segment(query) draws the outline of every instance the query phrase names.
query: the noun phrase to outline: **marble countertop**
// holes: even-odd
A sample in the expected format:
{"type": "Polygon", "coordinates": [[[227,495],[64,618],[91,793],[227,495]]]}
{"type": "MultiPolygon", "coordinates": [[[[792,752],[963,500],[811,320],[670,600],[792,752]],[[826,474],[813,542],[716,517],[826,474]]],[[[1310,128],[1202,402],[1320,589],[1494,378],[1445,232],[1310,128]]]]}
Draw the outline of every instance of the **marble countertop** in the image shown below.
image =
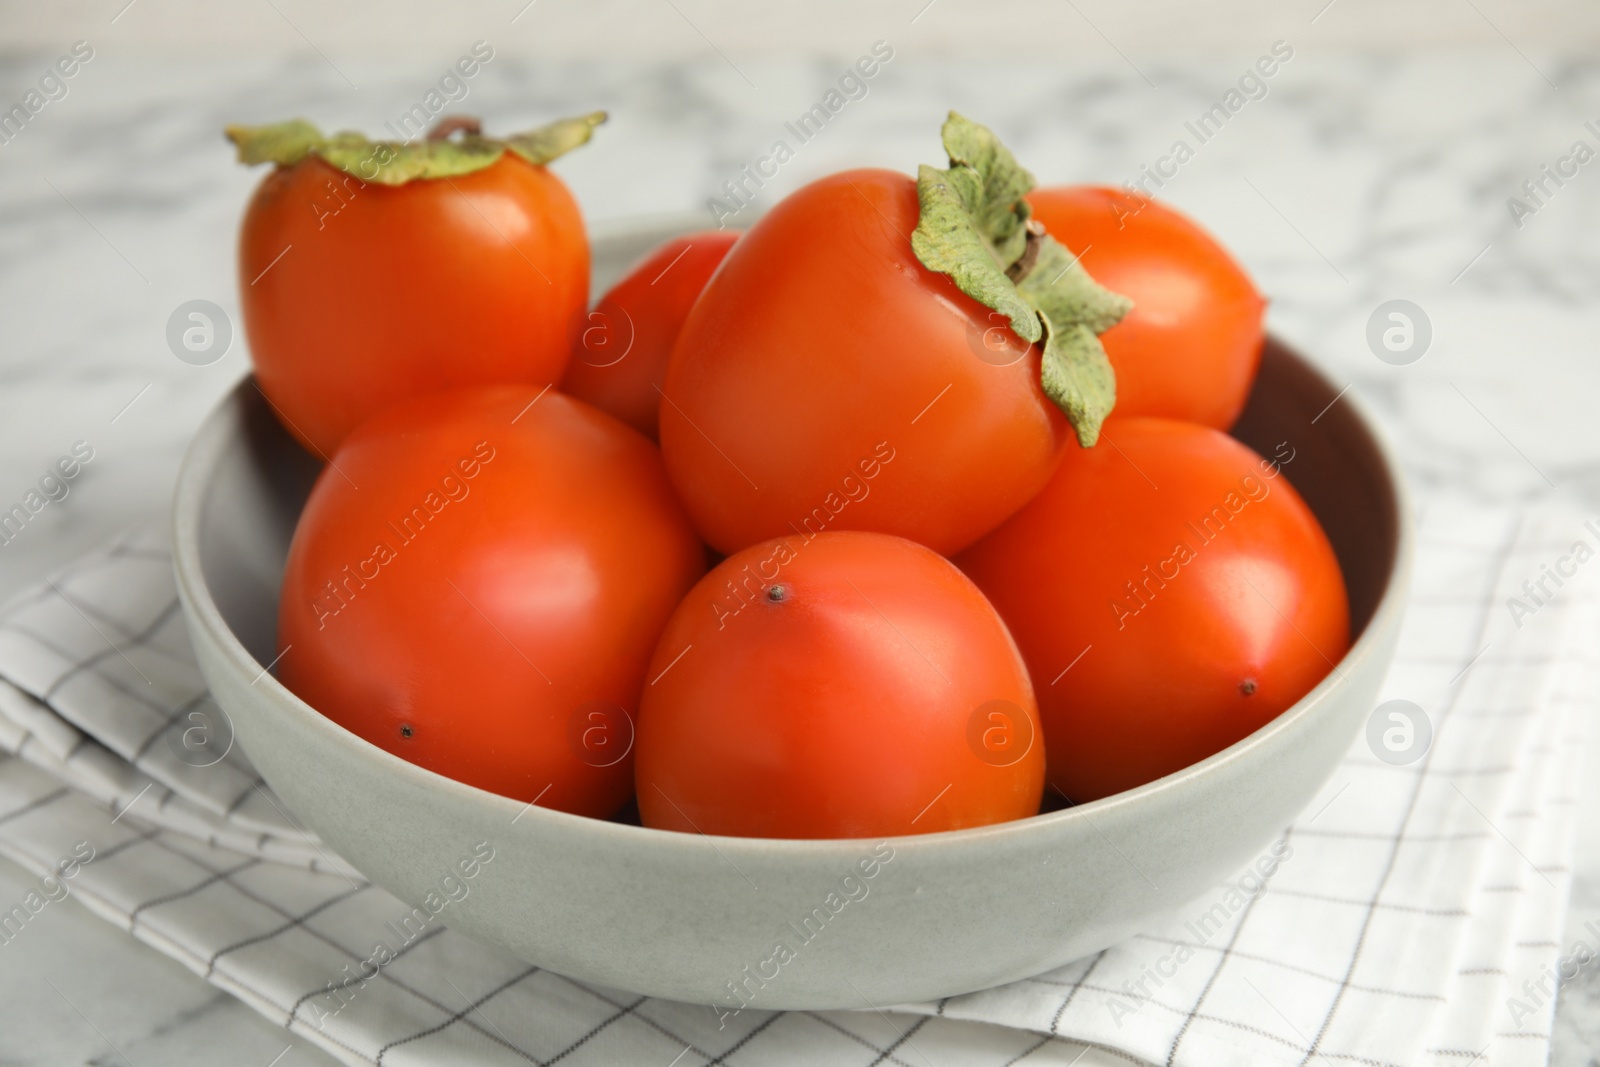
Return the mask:
{"type": "MultiPolygon", "coordinates": [[[[902,46],[877,77],[759,193],[757,209],[810,178],[853,164],[910,168],[937,157],[937,126],[950,106],[990,124],[1044,180],[1122,182],[1153,166],[1280,36],[1295,54],[1158,192],[1220,234],[1269,293],[1271,328],[1314,355],[1379,414],[1422,500],[1451,491],[1498,503],[1565,491],[1600,509],[1600,362],[1593,358],[1600,286],[1600,162],[1588,163],[1517,223],[1506,202],[1583,141],[1600,149],[1600,62],[1524,55],[1515,45],[1370,59],[1318,49],[1317,25],[1301,22],[1292,37],[1265,29],[1258,50],[1204,59],[1127,62],[1111,50],[1071,61],[957,62],[902,46]],[[1412,300],[1430,320],[1433,341],[1422,359],[1400,367],[1380,361],[1366,343],[1368,317],[1389,299],[1412,300]]],[[[217,363],[197,367],[176,359],[165,340],[168,316],[186,300],[209,299],[237,316],[233,254],[238,213],[258,176],[235,165],[218,132],[224,124],[306,116],[325,126],[379,129],[419,99],[473,39],[442,43],[434,61],[126,59],[104,44],[0,154],[0,508],[21,500],[54,460],[82,440],[95,450],[83,473],[0,551],[1,595],[133,522],[161,518],[183,446],[206,411],[247,369],[241,340],[217,363]]],[[[654,65],[631,61],[533,63],[503,55],[487,64],[460,105],[509,130],[603,106],[614,116],[592,144],[557,165],[593,221],[698,209],[817,99],[873,40],[841,41],[834,60],[718,57],[654,65]]],[[[0,1059],[7,1063],[320,1064],[330,1060],[76,905],[52,909],[37,933],[0,953],[0,1059]],[[41,985],[40,974],[75,992],[71,1006],[41,985]]],[[[1600,979],[1591,967],[1562,990],[1554,1064],[1591,1064],[1600,1045],[1600,979]]],[[[1600,796],[1587,797],[1568,940],[1600,913],[1600,796]]],[[[0,58],[0,104],[20,100],[58,56],[55,52],[0,58]]],[[[21,871],[0,862],[0,897],[24,892],[21,871]]]]}

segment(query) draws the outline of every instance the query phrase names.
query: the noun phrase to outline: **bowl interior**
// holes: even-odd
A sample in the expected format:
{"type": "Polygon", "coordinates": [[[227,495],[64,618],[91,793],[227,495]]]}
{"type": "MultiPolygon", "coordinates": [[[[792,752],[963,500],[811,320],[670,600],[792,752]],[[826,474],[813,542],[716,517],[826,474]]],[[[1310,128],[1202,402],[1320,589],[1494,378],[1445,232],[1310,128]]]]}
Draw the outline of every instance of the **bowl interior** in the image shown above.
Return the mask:
{"type": "MultiPolygon", "coordinates": [[[[1395,571],[1400,538],[1399,490],[1384,461],[1383,449],[1349,401],[1322,373],[1276,338],[1268,337],[1252,395],[1231,434],[1265,457],[1292,448],[1283,471],[1323,525],[1342,567],[1350,600],[1352,640],[1359,638],[1376,611],[1395,571]]],[[[274,658],[277,596],[295,523],[321,467],[281,426],[264,398],[254,390],[243,408],[245,453],[227,461],[252,470],[252,478],[217,477],[204,513],[224,521],[229,536],[201,538],[201,564],[209,589],[228,591],[216,604],[235,636],[261,664],[274,658]]]]}

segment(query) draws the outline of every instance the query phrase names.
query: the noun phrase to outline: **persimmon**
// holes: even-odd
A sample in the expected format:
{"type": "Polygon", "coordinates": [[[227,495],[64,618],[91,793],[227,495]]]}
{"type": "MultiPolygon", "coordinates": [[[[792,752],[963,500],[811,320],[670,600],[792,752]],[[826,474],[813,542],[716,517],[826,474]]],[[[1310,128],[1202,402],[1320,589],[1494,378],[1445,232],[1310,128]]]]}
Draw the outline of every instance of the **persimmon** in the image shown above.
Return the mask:
{"type": "Polygon", "coordinates": [[[1335,670],[1350,644],[1348,599],[1339,564],[1322,528],[1283,472],[1295,453],[1287,441],[1270,460],[1208,426],[1153,418],[1111,419],[1103,432],[1115,448],[1070,449],[1043,493],[957,560],[1004,617],[1029,666],[1040,704],[1051,784],[1075,802],[1092,800],[1154,780],[1214,754],[1271,721],[1335,670]]]}
{"type": "Polygon", "coordinates": [[[585,140],[605,115],[597,113],[501,140],[482,137],[472,121],[442,123],[435,134],[464,130],[463,138],[440,137],[419,143],[374,142],[352,132],[326,137],[305,121],[227,129],[242,162],[275,164],[250,198],[239,238],[239,279],[245,331],[257,382],[289,432],[326,461],[347,433],[368,416],[396,400],[452,388],[499,383],[548,384],[561,379],[588,298],[589,250],[580,208],[562,181],[544,165],[585,140]]]}
{"type": "Polygon", "coordinates": [[[660,414],[660,440],[670,475],[703,537],[725,554],[774,536],[864,529],[903,536],[945,553],[956,552],[996,526],[1043,487],[1071,435],[1090,444],[1114,401],[1114,384],[1096,336],[1124,315],[1128,302],[1095,284],[1065,249],[1030,222],[1025,195],[1033,181],[991,132],[953,113],[943,130],[949,169],[922,167],[917,179],[888,170],[852,170],[820,179],[786,197],[738,241],[689,314],[669,364],[660,414]]]}

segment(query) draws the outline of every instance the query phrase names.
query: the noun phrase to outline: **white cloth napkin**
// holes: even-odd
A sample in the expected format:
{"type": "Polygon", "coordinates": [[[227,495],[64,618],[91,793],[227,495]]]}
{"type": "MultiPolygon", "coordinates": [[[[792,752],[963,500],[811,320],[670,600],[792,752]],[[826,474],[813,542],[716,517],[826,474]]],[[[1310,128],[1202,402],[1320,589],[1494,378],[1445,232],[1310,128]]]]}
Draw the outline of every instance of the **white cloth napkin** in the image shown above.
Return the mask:
{"type": "Polygon", "coordinates": [[[1520,515],[1439,503],[1422,516],[1415,586],[1398,659],[1382,697],[1413,700],[1430,716],[1434,737],[1425,756],[1406,767],[1386,764],[1360,736],[1324,791],[1247,872],[1122,945],[1042,976],[992,990],[883,1012],[745,1012],[721,1025],[714,1010],[597,988],[541,970],[447,928],[448,909],[417,929],[399,923],[413,909],[365,881],[299,825],[258,779],[199,679],[177,610],[164,540],[138,533],[85,558],[0,608],[0,750],[0,852],[39,875],[39,893],[0,905],[0,951],[41,909],[68,894],[340,1059],[353,1064],[890,1063],[904,1066],[1146,1062],[1178,1065],[1543,1063],[1547,1056],[1564,917],[1574,828],[1574,795],[1600,679],[1592,662],[1600,620],[1594,593],[1600,526],[1560,509],[1520,515]],[[1575,576],[1528,589],[1582,541],[1589,547],[1575,576]]]}

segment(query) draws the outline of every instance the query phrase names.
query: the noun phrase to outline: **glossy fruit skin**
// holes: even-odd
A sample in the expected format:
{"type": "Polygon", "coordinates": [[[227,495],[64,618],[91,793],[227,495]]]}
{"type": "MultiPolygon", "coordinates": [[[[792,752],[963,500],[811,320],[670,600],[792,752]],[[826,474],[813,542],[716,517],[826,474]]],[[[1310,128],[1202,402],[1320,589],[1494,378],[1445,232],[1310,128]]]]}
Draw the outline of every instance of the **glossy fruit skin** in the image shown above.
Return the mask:
{"type": "Polygon", "coordinates": [[[1265,301],[1239,263],[1198,224],[1159,201],[1138,198],[1122,190],[1091,186],[1037,188],[1028,198],[1037,219],[1081,261],[1097,282],[1132,299],[1133,311],[1100,338],[1117,376],[1116,415],[1157,416],[1186,420],[1224,430],[1232,426],[1244,406],[1261,357],[1265,301]]]}
{"type": "Polygon", "coordinates": [[[727,558],[693,589],[673,615],[656,650],[640,710],[636,773],[640,815],[645,826],[716,835],[786,838],[848,838],[925,833],[1023,818],[1039,811],[1045,763],[1031,684],[1015,645],[984,596],[952,564],[923,546],[889,535],[849,531],[766,541],[727,558]]]}
{"type": "Polygon", "coordinates": [[[1051,784],[1075,802],[1092,800],[1141,785],[1210,756],[1260,728],[1312,689],[1342,659],[1350,644],[1348,605],[1342,573],[1325,534],[1282,470],[1294,456],[1292,443],[1281,444],[1270,462],[1217,430],[1169,420],[1112,418],[1094,449],[1070,448],[1049,486],[1023,510],[956,560],[998,608],[1027,659],[1041,707],[1051,784]]]}
{"type": "Polygon", "coordinates": [[[578,338],[561,387],[567,394],[592,404],[656,439],[662,387],[672,350],[691,308],[742,231],[710,230],[675,237],[650,252],[597,302],[578,338]]]}
{"type": "Polygon", "coordinates": [[[290,550],[279,608],[279,676],[292,691],[332,720],[395,755],[452,778],[515,799],[595,817],[612,815],[631,795],[633,720],[648,658],[672,609],[705,570],[704,551],[672,494],[654,445],[619,421],[551,389],[530,406],[540,390],[513,386],[464,390],[409,400],[379,414],[354,431],[319,477],[301,516],[290,550]]]}
{"type": "Polygon", "coordinates": [[[1040,390],[1038,352],[989,319],[987,310],[916,259],[909,240],[920,216],[914,180],[902,174],[859,169],[822,178],[785,198],[739,240],[690,313],[669,366],[659,433],[669,473],[703,537],[725,554],[776,536],[851,529],[898,534],[945,553],[959,550],[1001,522],[1042,488],[1070,433],[1065,418],[1040,390]]]}
{"type": "Polygon", "coordinates": [[[288,430],[323,459],[331,456],[345,435],[367,417],[398,399],[458,387],[499,383],[547,384],[561,379],[588,296],[589,251],[582,219],[571,193],[553,173],[509,153],[482,170],[448,179],[416,180],[397,187],[362,182],[314,157],[266,175],[245,212],[238,251],[243,321],[257,380],[288,430]]]}

